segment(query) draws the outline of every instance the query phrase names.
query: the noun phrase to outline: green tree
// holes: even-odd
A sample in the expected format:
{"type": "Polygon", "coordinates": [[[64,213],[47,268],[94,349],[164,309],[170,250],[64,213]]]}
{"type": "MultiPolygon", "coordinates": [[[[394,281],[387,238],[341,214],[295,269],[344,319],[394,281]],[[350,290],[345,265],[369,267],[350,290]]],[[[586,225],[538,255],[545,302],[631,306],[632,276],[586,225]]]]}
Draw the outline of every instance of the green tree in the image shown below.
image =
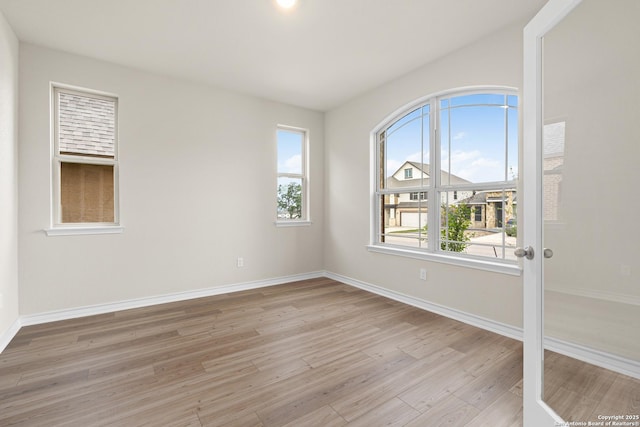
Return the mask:
{"type": "Polygon", "coordinates": [[[290,218],[301,218],[302,214],[302,185],[295,183],[290,183],[287,185],[278,185],[278,210],[282,212],[287,212],[290,218]]]}
{"type": "Polygon", "coordinates": [[[441,230],[441,237],[443,241],[441,243],[441,249],[456,252],[461,252],[465,249],[470,238],[465,233],[471,224],[470,216],[471,214],[471,208],[465,204],[451,205],[447,207],[443,205],[443,213],[442,217],[447,219],[441,230]]]}

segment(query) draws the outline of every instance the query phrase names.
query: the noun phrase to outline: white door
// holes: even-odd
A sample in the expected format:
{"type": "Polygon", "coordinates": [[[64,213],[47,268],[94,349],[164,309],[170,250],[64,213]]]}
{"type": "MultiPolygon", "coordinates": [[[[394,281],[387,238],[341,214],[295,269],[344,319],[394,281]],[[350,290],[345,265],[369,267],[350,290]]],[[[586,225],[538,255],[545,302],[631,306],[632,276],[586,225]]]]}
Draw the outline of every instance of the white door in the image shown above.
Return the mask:
{"type": "Polygon", "coordinates": [[[522,242],[523,248],[519,248],[517,255],[522,257],[523,276],[524,280],[523,305],[524,347],[523,413],[524,427],[546,427],[557,426],[563,420],[543,401],[544,346],[544,301],[543,264],[544,260],[543,225],[543,117],[542,80],[543,41],[545,34],[561,21],[582,0],[550,0],[524,29],[524,76],[523,99],[523,181],[522,242]]]}

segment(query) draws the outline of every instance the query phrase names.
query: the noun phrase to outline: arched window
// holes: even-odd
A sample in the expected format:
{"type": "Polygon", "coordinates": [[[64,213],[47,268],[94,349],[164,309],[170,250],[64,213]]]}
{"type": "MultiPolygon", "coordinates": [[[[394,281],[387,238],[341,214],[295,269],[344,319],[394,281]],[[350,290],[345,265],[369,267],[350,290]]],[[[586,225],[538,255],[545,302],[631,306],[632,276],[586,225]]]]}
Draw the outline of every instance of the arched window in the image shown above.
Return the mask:
{"type": "Polygon", "coordinates": [[[457,91],[430,97],[422,102],[413,104],[381,125],[375,132],[376,169],[374,175],[375,182],[374,223],[372,248],[415,256],[420,254],[445,255],[447,259],[456,258],[515,264],[513,253],[517,233],[515,220],[517,200],[518,156],[518,98],[516,90],[491,88],[487,90],[457,91]]]}

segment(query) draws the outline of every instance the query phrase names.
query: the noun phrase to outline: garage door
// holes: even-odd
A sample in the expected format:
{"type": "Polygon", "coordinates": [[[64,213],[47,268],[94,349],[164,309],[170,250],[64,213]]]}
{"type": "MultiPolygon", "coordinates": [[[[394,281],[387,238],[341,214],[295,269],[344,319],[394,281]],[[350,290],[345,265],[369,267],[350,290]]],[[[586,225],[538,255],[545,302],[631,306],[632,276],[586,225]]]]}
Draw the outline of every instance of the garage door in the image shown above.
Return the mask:
{"type": "Polygon", "coordinates": [[[416,212],[401,212],[401,226],[406,227],[411,227],[420,228],[427,224],[427,216],[424,212],[420,217],[420,214],[416,212]]]}

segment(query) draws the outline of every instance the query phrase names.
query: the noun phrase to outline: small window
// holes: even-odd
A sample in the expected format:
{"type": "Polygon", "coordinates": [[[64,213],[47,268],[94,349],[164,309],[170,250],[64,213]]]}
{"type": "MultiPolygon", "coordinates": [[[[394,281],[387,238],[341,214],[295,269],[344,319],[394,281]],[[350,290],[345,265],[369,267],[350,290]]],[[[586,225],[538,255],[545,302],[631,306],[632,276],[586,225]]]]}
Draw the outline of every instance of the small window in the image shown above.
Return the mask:
{"type": "Polygon", "coordinates": [[[305,130],[280,126],[277,131],[277,220],[281,222],[292,221],[308,221],[308,201],[307,188],[308,184],[307,173],[307,134],[305,130]]]}
{"type": "Polygon", "coordinates": [[[407,179],[412,179],[413,175],[413,170],[410,168],[406,168],[408,169],[404,169],[404,178],[407,179]]]}
{"type": "Polygon", "coordinates": [[[54,197],[53,226],[86,225],[90,226],[103,225],[117,225],[119,220],[117,191],[118,173],[117,142],[117,98],[85,91],[54,87],[53,92],[54,149],[53,162],[53,191],[54,197]]]}
{"type": "Polygon", "coordinates": [[[474,218],[475,222],[482,222],[482,210],[481,206],[477,206],[474,208],[475,216],[474,218]]]}

